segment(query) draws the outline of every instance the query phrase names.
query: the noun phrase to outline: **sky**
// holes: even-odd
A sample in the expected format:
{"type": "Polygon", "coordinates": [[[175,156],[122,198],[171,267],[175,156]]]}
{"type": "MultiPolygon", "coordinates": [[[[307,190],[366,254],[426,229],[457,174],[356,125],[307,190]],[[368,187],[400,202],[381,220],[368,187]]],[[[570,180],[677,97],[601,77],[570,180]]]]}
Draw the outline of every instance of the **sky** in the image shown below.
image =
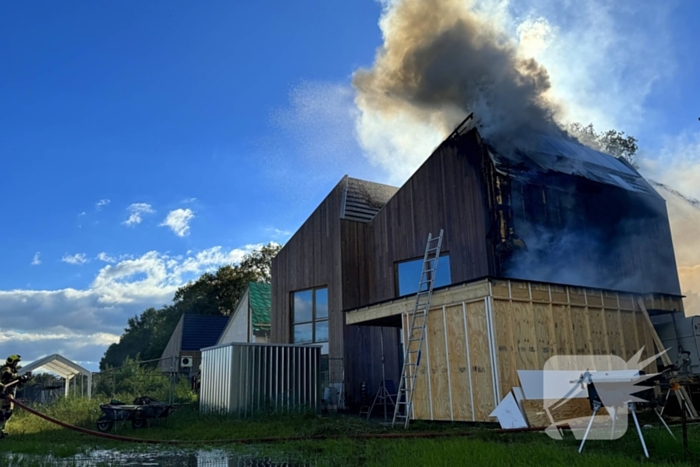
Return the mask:
{"type": "MultiPolygon", "coordinates": [[[[386,121],[364,113],[356,104],[352,78],[357,69],[370,67],[382,42],[381,16],[397,2],[372,0],[275,2],[97,1],[53,1],[0,3],[0,356],[17,352],[27,361],[57,352],[95,371],[106,346],[119,339],[128,319],[149,307],[169,303],[177,287],[209,270],[238,260],[255,246],[272,241],[283,244],[344,175],[398,185],[410,175],[444,136],[422,122],[386,121]]],[[[565,122],[594,123],[598,129],[618,128],[639,138],[642,173],[691,197],[700,198],[700,61],[696,60],[700,44],[700,4],[685,2],[485,0],[472,7],[549,70],[553,98],[563,104],[565,122]]],[[[688,244],[700,218],[693,210],[674,230],[684,233],[679,265],[688,277],[684,289],[700,292],[700,249],[688,244]]]]}

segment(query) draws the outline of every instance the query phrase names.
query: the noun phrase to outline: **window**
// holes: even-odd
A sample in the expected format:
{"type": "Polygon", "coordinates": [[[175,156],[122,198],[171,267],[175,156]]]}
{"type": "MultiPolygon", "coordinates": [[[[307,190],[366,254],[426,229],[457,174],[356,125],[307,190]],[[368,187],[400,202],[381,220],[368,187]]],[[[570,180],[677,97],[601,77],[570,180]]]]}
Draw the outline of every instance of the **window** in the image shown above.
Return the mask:
{"type": "Polygon", "coordinates": [[[294,292],[292,296],[293,338],[293,343],[323,343],[322,354],[328,354],[328,289],[325,287],[294,292]]]}
{"type": "MultiPolygon", "coordinates": [[[[398,296],[403,296],[417,293],[423,264],[423,258],[401,262],[396,264],[397,290],[398,296]]],[[[445,254],[440,256],[437,273],[434,282],[434,288],[445,286],[451,284],[450,267],[450,260],[449,255],[445,254]]]]}

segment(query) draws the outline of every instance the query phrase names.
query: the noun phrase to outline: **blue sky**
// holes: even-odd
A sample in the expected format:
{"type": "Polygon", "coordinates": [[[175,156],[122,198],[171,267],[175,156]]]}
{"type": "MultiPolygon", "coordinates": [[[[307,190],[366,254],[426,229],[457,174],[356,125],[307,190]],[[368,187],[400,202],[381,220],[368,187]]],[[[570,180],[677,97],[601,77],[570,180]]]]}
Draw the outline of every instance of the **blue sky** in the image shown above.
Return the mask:
{"type": "MultiPolygon", "coordinates": [[[[3,2],[0,6],[0,240],[0,354],[18,352],[29,360],[57,351],[94,369],[106,346],[121,333],[127,318],[149,306],[167,303],[178,285],[226,262],[235,261],[254,244],[286,240],[345,173],[381,182],[401,183],[429,153],[424,149],[444,137],[438,133],[423,146],[402,140],[415,126],[376,126],[389,139],[378,142],[368,138],[359,122],[350,79],[358,68],[371,66],[383,36],[378,24],[383,6],[374,0],[277,2],[83,1],[3,2]],[[377,153],[391,144],[403,156],[388,163],[377,153]]],[[[616,127],[637,135],[650,176],[676,183],[687,195],[700,197],[696,183],[700,158],[700,65],[696,55],[700,47],[700,6],[693,2],[619,2],[612,8],[600,2],[509,1],[491,0],[476,5],[550,70],[556,94],[570,109],[567,119],[592,121],[601,129],[616,127]]]]}

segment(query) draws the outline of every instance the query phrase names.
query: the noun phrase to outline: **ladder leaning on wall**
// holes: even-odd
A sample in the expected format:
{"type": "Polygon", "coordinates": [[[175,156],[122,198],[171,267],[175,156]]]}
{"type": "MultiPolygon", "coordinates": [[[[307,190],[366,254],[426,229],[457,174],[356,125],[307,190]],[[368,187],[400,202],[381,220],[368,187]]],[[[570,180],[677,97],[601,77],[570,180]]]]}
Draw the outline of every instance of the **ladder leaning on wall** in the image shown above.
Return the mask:
{"type": "Polygon", "coordinates": [[[404,427],[407,428],[409,424],[417,372],[421,358],[421,350],[424,339],[428,312],[430,307],[435,277],[442,245],[443,233],[442,228],[437,238],[429,234],[426,246],[418,290],[416,294],[414,309],[410,317],[409,333],[404,336],[405,342],[404,364],[399,385],[392,426],[396,426],[397,420],[403,420],[404,427]]]}

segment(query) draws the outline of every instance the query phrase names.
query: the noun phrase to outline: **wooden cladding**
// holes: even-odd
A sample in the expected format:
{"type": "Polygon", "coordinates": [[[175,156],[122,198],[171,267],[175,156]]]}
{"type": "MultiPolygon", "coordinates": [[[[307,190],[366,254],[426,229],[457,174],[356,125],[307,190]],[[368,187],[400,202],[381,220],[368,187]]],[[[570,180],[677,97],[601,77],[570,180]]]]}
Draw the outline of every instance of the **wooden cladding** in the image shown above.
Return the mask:
{"type": "Polygon", "coordinates": [[[364,239],[354,239],[347,242],[363,246],[359,254],[364,256],[356,281],[365,282],[359,287],[360,295],[346,297],[344,304],[346,310],[356,308],[396,297],[395,266],[397,262],[423,257],[428,234],[445,230],[442,252],[450,255],[450,275],[453,283],[460,283],[489,275],[489,244],[487,240],[488,213],[481,174],[482,157],[480,147],[473,137],[444,142],[389,201],[364,230],[364,239]]]}
{"type": "Polygon", "coordinates": [[[291,305],[293,292],[320,287],[328,287],[328,323],[329,371],[331,382],[338,383],[344,382],[349,405],[359,400],[361,382],[366,382],[369,393],[373,395],[381,383],[382,375],[380,362],[383,336],[386,364],[386,377],[397,382],[400,373],[399,362],[399,334],[396,328],[387,330],[382,334],[379,328],[366,326],[346,326],[342,303],[349,297],[367,296],[367,285],[360,273],[366,263],[364,258],[368,253],[363,244],[366,224],[339,218],[346,178],[337,185],[272,261],[272,286],[271,343],[291,343],[293,335],[292,312],[291,305]]]}
{"type": "MultiPolygon", "coordinates": [[[[490,292],[483,287],[461,288],[435,292],[433,304],[427,319],[426,337],[423,344],[414,397],[412,418],[416,419],[466,421],[495,421],[488,416],[500,401],[514,387],[520,386],[517,370],[542,370],[548,359],[556,355],[616,355],[627,361],[642,348],[642,361],[655,353],[651,330],[631,295],[528,282],[489,280],[490,292]],[[465,298],[465,291],[486,290],[482,296],[465,298]],[[450,300],[450,295],[462,301],[450,300]]],[[[402,315],[405,343],[410,310],[397,308],[397,304],[388,304],[402,315]]],[[[656,302],[674,302],[670,297],[656,297],[656,302]]],[[[651,362],[644,370],[655,371],[656,362],[651,362]]]]}

